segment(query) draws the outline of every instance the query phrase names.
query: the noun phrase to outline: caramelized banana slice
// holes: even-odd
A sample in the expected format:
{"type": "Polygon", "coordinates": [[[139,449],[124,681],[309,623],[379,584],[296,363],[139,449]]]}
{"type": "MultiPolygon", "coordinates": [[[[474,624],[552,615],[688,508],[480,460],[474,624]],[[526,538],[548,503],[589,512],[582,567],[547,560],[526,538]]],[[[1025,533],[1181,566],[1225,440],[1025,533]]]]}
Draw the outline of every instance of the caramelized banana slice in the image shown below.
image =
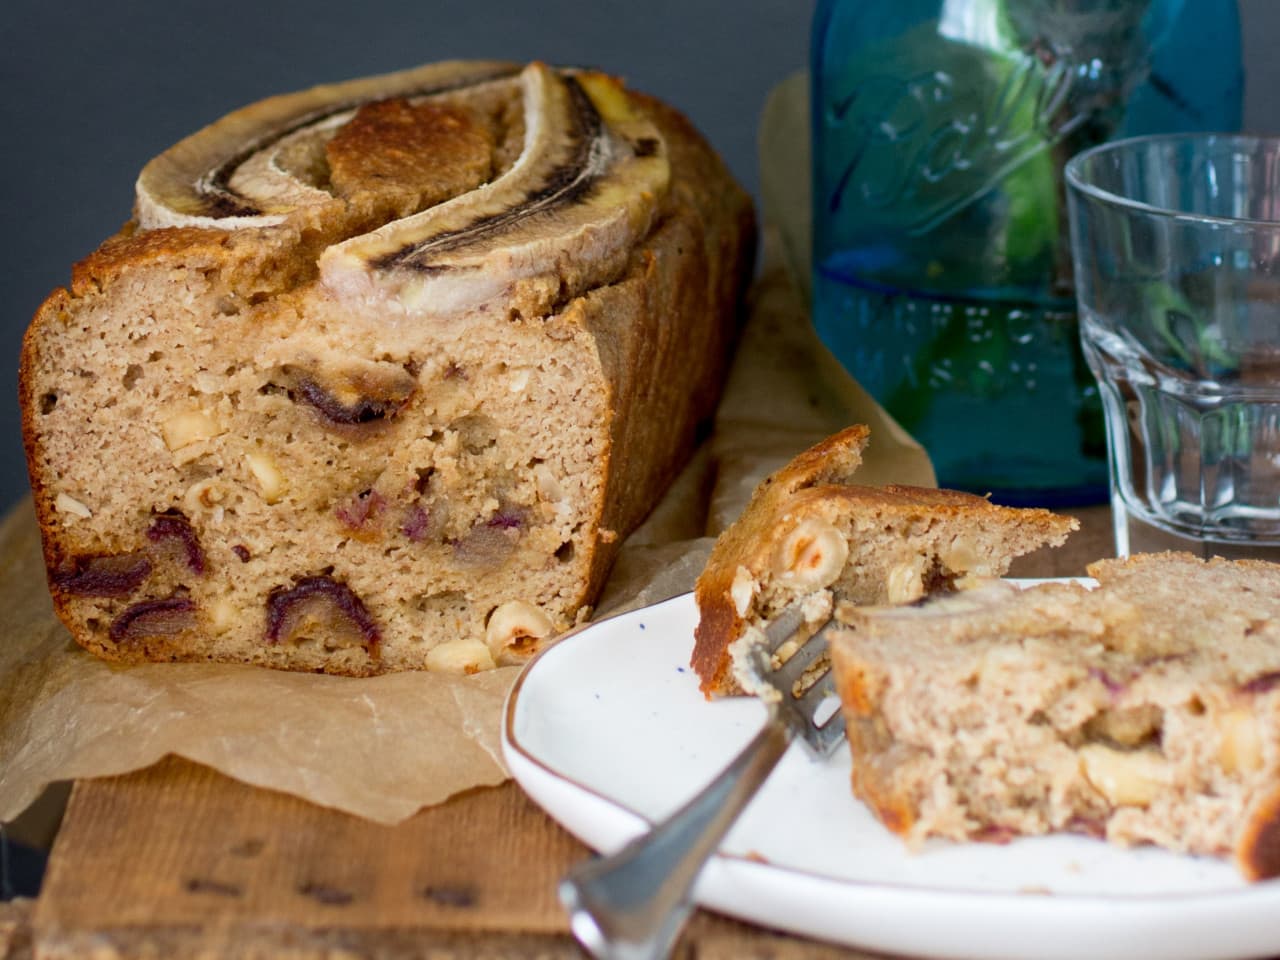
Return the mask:
{"type": "Polygon", "coordinates": [[[364,103],[395,97],[416,97],[449,93],[516,74],[518,67],[498,61],[452,61],[387,75],[312,88],[301,92],[270,98],[234,112],[187,138],[146,164],[136,184],[136,216],[142,229],[178,226],[232,229],[264,227],[280,223],[296,208],[334,201],[327,187],[324,146],[364,103]]]}
{"type": "Polygon", "coordinates": [[[536,62],[521,73],[525,118],[525,143],[521,155],[506,173],[484,186],[326,250],[320,261],[323,283],[341,298],[397,301],[406,311],[443,317],[472,308],[520,286],[526,310],[537,315],[558,299],[570,297],[622,270],[633,244],[647,232],[670,175],[665,147],[654,125],[634,111],[625,92],[613,79],[593,73],[561,73],[536,62]]]}
{"type": "Polygon", "coordinates": [[[232,114],[176,145],[146,166],[137,184],[137,215],[141,228],[188,226],[233,229],[273,226],[302,211],[343,207],[365,185],[391,180],[421,200],[397,207],[391,221],[328,247],[320,257],[322,287],[343,303],[370,302],[384,309],[421,316],[452,316],[501,297],[512,317],[543,317],[561,303],[620,274],[639,239],[648,233],[670,178],[663,138],[614,78],[587,71],[561,71],[536,62],[519,71],[501,62],[455,62],[273,98],[232,114]],[[490,174],[492,145],[466,112],[486,90],[523,107],[523,146],[510,168],[490,174]],[[391,127],[400,131],[392,143],[383,143],[391,127]]]}

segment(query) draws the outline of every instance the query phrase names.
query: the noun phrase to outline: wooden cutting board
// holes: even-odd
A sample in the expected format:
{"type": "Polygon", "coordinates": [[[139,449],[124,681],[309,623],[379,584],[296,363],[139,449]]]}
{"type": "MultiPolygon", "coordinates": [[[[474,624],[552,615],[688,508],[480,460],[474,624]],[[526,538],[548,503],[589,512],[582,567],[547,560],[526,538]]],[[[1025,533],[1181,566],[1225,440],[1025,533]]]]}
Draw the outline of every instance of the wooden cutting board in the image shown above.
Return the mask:
{"type": "MultiPolygon", "coordinates": [[[[584,956],[569,935],[566,919],[555,898],[556,883],[567,867],[590,852],[528,801],[514,783],[471,791],[393,828],[382,827],[284,795],[249,787],[188,761],[169,759],[147,770],[121,777],[77,783],[54,848],[45,884],[29,921],[41,957],[288,957],[297,958],[430,956],[434,960],[469,957],[563,958],[584,956]]],[[[810,958],[868,956],[761,930],[701,913],[687,932],[679,956],[706,958],[810,958]]]]}

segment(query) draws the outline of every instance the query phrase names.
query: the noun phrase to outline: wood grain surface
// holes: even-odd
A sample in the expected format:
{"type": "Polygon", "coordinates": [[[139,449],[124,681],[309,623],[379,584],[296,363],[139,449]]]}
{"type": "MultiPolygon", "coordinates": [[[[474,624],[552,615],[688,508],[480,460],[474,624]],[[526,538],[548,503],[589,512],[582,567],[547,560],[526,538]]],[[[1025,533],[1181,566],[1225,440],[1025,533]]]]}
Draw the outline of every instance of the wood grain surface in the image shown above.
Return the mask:
{"type": "MultiPolygon", "coordinates": [[[[52,852],[43,890],[29,914],[30,936],[14,935],[13,942],[41,957],[320,957],[543,958],[580,957],[554,892],[560,875],[589,851],[541,812],[513,782],[460,795],[389,829],[288,796],[244,785],[198,765],[171,758],[149,769],[119,777],[77,782],[52,852]]],[[[710,960],[868,957],[700,913],[686,932],[677,956],[710,960]]],[[[1015,573],[1022,576],[1080,575],[1091,559],[1110,554],[1109,513],[1101,506],[1078,512],[1083,527],[1064,547],[1021,563],[1015,573]]]]}

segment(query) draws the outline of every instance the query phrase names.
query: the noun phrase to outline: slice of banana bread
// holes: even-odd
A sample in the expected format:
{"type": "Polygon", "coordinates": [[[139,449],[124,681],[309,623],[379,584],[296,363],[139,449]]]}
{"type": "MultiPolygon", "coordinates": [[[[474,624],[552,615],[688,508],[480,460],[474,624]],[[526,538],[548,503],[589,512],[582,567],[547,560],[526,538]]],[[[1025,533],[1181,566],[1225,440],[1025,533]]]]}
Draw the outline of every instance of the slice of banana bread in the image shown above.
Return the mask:
{"type": "Polygon", "coordinates": [[[854,425],[806,450],[761,483],[741,516],[718,539],[695,588],[699,614],[692,663],[707,696],[741,692],[734,651],[761,641],[765,625],[783,608],[799,601],[806,604],[806,621],[815,627],[826,621],[837,601],[859,604],[910,603],[929,593],[954,589],[956,584],[1004,575],[1013,559],[1046,544],[1060,544],[1079,523],[1046,510],[1004,508],[969,493],[907,486],[863,487],[851,482],[870,434],[866,426],[854,425]]]}
{"type": "Polygon", "coordinates": [[[1075,830],[1126,844],[1149,843],[1184,852],[1235,857],[1248,878],[1280,875],[1280,566],[1254,561],[1201,560],[1185,554],[1155,554],[1093,564],[1099,588],[1050,583],[1020,591],[1004,583],[908,608],[844,608],[830,648],[853,754],[853,789],[889,828],[916,845],[927,836],[1002,841],[1016,835],[1075,830]]]}
{"type": "Polygon", "coordinates": [[[466,673],[524,659],[550,637],[586,616],[622,538],[642,520],[680,468],[713,410],[729,358],[753,247],[751,203],[704,140],[676,111],[597,72],[483,62],[452,62],[275,97],[231,114],[148,163],[137,183],[136,220],[76,268],[70,288],[52,293],[27,331],[19,376],[28,462],[56,610],[80,644],[113,660],[219,660],[359,676],[415,667],[466,673]]]}

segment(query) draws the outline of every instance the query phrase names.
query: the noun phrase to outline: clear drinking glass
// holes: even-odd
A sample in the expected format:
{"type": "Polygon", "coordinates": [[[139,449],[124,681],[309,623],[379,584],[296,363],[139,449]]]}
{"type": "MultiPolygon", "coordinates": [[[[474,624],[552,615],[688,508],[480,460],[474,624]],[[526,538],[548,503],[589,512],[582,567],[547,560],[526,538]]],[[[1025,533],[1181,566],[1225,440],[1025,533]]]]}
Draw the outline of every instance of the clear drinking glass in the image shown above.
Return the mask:
{"type": "Polygon", "coordinates": [[[1066,165],[1075,278],[1084,355],[1100,386],[1105,418],[1117,553],[1181,548],[1202,555],[1280,557],[1280,139],[1192,134],[1144,137],[1110,143],[1079,154],[1066,165]]]}

